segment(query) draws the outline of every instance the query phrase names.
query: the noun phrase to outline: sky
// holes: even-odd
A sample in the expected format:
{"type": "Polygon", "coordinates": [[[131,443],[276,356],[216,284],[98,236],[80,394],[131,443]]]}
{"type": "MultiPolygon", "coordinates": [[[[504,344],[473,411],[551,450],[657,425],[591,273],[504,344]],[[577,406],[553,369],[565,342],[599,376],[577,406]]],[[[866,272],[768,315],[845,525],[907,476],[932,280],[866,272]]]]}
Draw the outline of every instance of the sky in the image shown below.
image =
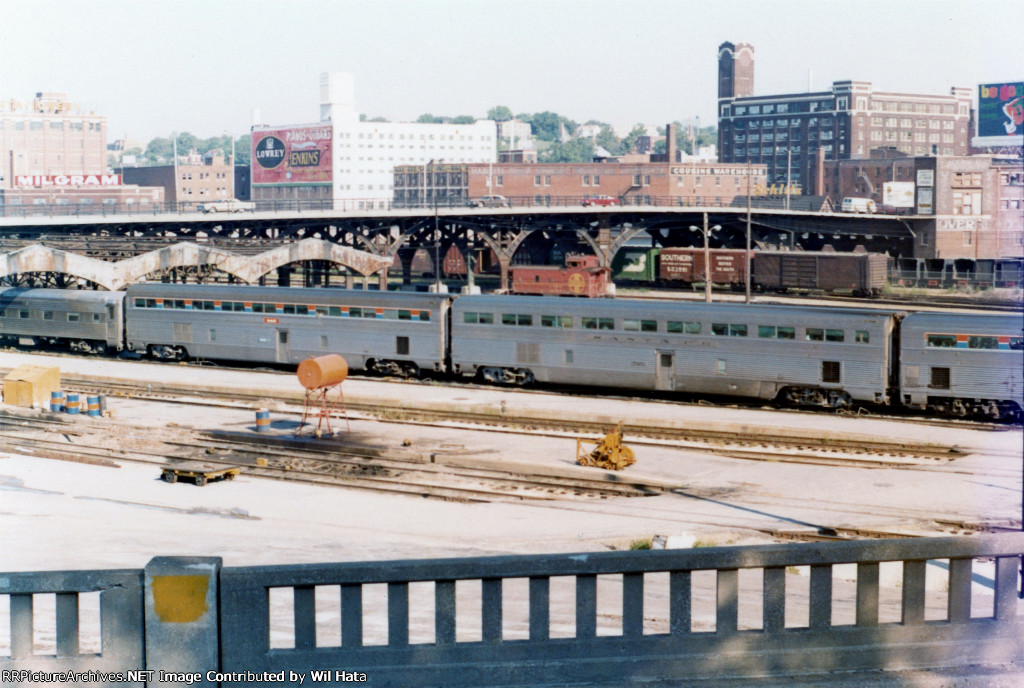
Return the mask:
{"type": "Polygon", "coordinates": [[[420,114],[484,116],[494,105],[506,105],[515,113],[553,111],[581,123],[592,119],[623,127],[700,119],[702,126],[716,123],[717,47],[724,41],[751,43],[755,50],[755,95],[828,89],[836,80],[866,80],[883,91],[946,94],[953,85],[975,89],[979,83],[1024,79],[1020,32],[1024,22],[1024,1],[1011,0],[303,0],[0,0],[0,101],[29,101],[40,91],[64,92],[70,101],[107,118],[109,141],[126,137],[139,141],[186,131],[200,137],[248,134],[254,109],[271,126],[310,123],[319,120],[319,76],[324,71],[352,72],[358,112],[395,121],[414,121],[420,114]]]}

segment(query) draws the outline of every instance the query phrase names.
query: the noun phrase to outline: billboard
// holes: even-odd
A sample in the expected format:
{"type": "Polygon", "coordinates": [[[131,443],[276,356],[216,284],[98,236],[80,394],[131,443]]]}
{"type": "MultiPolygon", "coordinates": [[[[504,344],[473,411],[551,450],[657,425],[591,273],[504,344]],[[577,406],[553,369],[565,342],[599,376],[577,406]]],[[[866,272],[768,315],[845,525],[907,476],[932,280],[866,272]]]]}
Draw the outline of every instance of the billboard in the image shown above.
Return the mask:
{"type": "Polygon", "coordinates": [[[899,208],[913,208],[915,196],[915,184],[912,182],[885,182],[883,185],[883,204],[887,206],[899,208]]]}
{"type": "Polygon", "coordinates": [[[330,125],[320,125],[253,131],[252,136],[252,182],[253,186],[266,185],[291,185],[330,184],[332,180],[332,140],[333,130],[330,125]]]}
{"type": "Polygon", "coordinates": [[[975,146],[1017,146],[1024,145],[1024,81],[979,85],[977,128],[977,136],[973,142],[975,146]]]}

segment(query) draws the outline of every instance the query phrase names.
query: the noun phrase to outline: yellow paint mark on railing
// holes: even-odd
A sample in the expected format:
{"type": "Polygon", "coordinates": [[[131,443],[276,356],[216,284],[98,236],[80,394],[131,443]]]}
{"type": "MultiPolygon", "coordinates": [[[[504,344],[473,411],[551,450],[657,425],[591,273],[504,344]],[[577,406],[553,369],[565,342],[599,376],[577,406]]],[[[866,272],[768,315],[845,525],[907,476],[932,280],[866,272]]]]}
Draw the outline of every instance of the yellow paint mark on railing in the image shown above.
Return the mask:
{"type": "Polygon", "coordinates": [[[209,610],[206,600],[209,583],[209,575],[169,575],[165,576],[152,576],[152,588],[155,612],[160,620],[167,623],[187,623],[196,621],[209,610]]]}

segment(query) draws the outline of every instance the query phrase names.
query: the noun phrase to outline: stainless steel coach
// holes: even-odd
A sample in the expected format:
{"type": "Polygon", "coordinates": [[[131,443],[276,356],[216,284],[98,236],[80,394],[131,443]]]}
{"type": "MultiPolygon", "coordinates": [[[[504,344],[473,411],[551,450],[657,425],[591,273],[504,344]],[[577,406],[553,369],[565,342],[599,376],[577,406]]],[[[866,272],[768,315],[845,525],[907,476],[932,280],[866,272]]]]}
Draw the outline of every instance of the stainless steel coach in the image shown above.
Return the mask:
{"type": "Polygon", "coordinates": [[[275,363],[297,363],[308,357],[334,353],[341,354],[352,367],[394,374],[418,374],[420,370],[444,371],[448,301],[444,296],[395,292],[389,293],[352,290],[158,284],[146,284],[128,287],[126,301],[126,341],[129,349],[164,359],[203,358],[275,363]]]}
{"type": "Polygon", "coordinates": [[[46,345],[67,347],[73,350],[89,353],[102,353],[121,350],[124,336],[122,307],[124,298],[123,292],[18,288],[0,288],[0,338],[16,344],[37,346],[46,345]]]}
{"type": "Polygon", "coordinates": [[[732,304],[699,304],[614,300],[579,300],[539,297],[471,296],[457,298],[452,307],[451,361],[454,372],[506,383],[544,382],[757,397],[801,404],[844,406],[853,401],[887,403],[895,382],[890,364],[893,332],[902,314],[888,311],[732,304]]]}
{"type": "Polygon", "coordinates": [[[988,315],[920,312],[908,315],[901,326],[901,350],[900,354],[902,403],[909,406],[928,407],[940,412],[963,416],[977,414],[998,418],[1018,418],[1024,405],[1024,318],[1021,314],[1009,315],[988,315]]]}

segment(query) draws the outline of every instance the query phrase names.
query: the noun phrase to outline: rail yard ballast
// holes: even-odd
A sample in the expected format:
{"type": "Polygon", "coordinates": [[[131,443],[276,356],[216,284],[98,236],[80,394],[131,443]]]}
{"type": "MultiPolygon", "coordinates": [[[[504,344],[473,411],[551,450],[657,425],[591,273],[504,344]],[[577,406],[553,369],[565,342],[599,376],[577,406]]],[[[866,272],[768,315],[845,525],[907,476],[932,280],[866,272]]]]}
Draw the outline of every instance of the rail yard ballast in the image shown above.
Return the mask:
{"type": "Polygon", "coordinates": [[[491,383],[522,385],[535,382],[755,398],[790,404],[842,408],[857,404],[885,404],[928,409],[941,414],[988,417],[1020,422],[1024,405],[1024,343],[1021,315],[938,313],[842,308],[490,295],[455,296],[401,292],[151,283],[131,286],[125,292],[0,288],[0,337],[9,344],[58,346],[97,354],[127,352],[168,360],[201,359],[286,364],[329,353],[341,354],[353,369],[418,377],[424,372],[478,378],[491,383]]]}

